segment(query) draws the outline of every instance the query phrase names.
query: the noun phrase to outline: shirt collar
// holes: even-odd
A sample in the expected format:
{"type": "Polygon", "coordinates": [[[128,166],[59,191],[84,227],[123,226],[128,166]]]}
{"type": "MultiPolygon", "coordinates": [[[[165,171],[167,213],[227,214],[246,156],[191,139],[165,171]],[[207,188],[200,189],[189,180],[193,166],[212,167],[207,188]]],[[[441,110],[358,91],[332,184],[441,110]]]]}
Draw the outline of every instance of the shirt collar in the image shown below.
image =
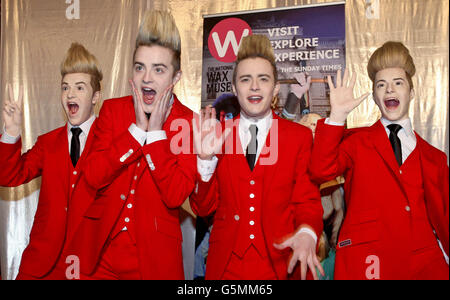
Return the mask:
{"type": "Polygon", "coordinates": [[[240,123],[242,127],[243,128],[247,130],[250,126],[251,125],[255,124],[258,128],[258,132],[262,132],[267,131],[270,127],[271,123],[273,119],[272,111],[267,115],[262,118],[254,118],[247,116],[241,109],[240,116],[240,123]]]}
{"type": "Polygon", "coordinates": [[[70,133],[72,128],[77,127],[81,128],[83,133],[85,133],[87,136],[89,133],[90,129],[96,118],[95,115],[92,115],[90,118],[80,125],[78,126],[73,126],[69,121],[67,124],[68,133],[70,133]]]}
{"type": "Polygon", "coordinates": [[[405,134],[408,136],[414,136],[414,132],[412,128],[411,120],[408,118],[398,121],[391,121],[386,119],[382,117],[380,120],[383,125],[388,132],[387,126],[391,124],[396,124],[401,125],[404,130],[405,134]]]}

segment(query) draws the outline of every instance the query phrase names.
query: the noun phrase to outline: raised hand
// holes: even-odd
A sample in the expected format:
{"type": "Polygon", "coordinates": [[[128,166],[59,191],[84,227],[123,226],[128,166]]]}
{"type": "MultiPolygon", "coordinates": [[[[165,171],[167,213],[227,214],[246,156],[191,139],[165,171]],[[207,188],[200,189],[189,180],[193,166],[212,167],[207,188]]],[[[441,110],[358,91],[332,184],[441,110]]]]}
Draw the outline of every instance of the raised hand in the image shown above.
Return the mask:
{"type": "Polygon", "coordinates": [[[336,85],[335,87],[329,75],[328,76],[328,82],[330,90],[330,102],[331,106],[330,121],[341,123],[345,123],[346,120],[349,113],[359,105],[370,93],[367,93],[355,99],[353,92],[354,86],[356,81],[356,77],[354,73],[349,81],[349,76],[347,68],[342,79],[341,78],[341,70],[337,70],[337,76],[336,85]]]}
{"type": "Polygon", "coordinates": [[[153,131],[162,130],[164,124],[170,114],[172,107],[170,104],[170,100],[172,96],[172,93],[174,85],[172,83],[164,92],[160,98],[156,100],[154,106],[155,106],[149,120],[148,125],[147,131],[153,131]]]}
{"type": "Polygon", "coordinates": [[[132,89],[133,95],[134,106],[136,119],[136,126],[145,131],[147,130],[148,125],[149,121],[147,117],[143,108],[143,102],[141,94],[137,89],[134,84],[134,83],[130,78],[129,82],[132,89]]]}
{"type": "Polygon", "coordinates": [[[11,84],[7,84],[7,96],[5,100],[3,111],[3,117],[5,124],[5,130],[7,134],[13,137],[16,137],[20,135],[22,130],[22,116],[23,96],[22,87],[19,88],[19,94],[17,100],[14,96],[14,93],[11,84]]]}
{"type": "Polygon", "coordinates": [[[314,280],[318,279],[316,268],[316,266],[322,276],[325,276],[325,273],[317,257],[315,252],[316,248],[315,242],[312,236],[307,233],[299,233],[289,238],[280,244],[274,244],[274,247],[279,250],[282,250],[289,247],[293,250],[293,254],[289,262],[288,269],[288,274],[292,273],[297,262],[300,262],[301,278],[303,280],[307,279],[306,278],[308,267],[313,275],[314,280]]]}
{"type": "Polygon", "coordinates": [[[194,140],[194,149],[200,159],[205,160],[209,160],[221,152],[222,146],[226,138],[231,131],[231,128],[226,128],[222,133],[221,123],[216,118],[216,110],[211,106],[207,106],[206,108],[201,110],[200,115],[192,120],[194,140]]]}

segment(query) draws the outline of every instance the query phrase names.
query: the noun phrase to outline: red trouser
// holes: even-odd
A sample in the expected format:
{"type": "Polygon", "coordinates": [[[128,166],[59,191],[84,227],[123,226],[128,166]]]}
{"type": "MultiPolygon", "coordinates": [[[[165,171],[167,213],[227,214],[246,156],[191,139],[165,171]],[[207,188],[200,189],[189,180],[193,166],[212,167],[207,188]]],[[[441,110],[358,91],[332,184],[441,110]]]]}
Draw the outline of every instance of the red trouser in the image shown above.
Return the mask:
{"type": "Polygon", "coordinates": [[[81,274],[81,280],[138,280],[142,279],[139,269],[139,263],[137,255],[137,249],[128,232],[123,231],[112,239],[107,246],[93,274],[88,276],[84,274],[81,274]]]}

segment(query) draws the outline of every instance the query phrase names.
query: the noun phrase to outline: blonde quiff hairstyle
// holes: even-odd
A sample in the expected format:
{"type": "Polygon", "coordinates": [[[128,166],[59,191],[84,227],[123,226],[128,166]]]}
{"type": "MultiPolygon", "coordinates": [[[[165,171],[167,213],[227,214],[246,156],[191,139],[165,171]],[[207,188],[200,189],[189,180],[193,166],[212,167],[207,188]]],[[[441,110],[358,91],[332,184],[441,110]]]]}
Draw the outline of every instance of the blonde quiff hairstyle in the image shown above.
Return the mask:
{"type": "MultiPolygon", "coordinates": [[[[275,57],[274,52],[269,39],[264,35],[260,35],[257,34],[244,37],[241,42],[235,63],[235,66],[233,76],[233,84],[236,84],[237,69],[240,62],[246,59],[251,58],[262,58],[267,60],[272,66],[275,84],[278,80],[278,75],[275,61],[275,57]]],[[[273,100],[271,106],[273,110],[277,107],[278,98],[276,95],[273,100]]]]}
{"type": "Polygon", "coordinates": [[[172,50],[174,55],[172,63],[175,72],[179,71],[181,66],[181,38],[173,16],[168,11],[152,10],[148,10],[145,14],[141,23],[136,41],[136,45],[133,57],[134,60],[137,49],[142,46],[148,46],[148,47],[156,45],[164,47],[172,50]]]}
{"type": "Polygon", "coordinates": [[[407,79],[411,89],[413,89],[413,85],[412,78],[415,74],[416,70],[413,60],[410,54],[408,49],[400,42],[392,41],[388,41],[375,51],[370,58],[368,63],[367,70],[369,76],[374,86],[375,86],[375,79],[377,72],[387,68],[400,68],[404,70],[406,74],[407,79]]]}
{"type": "Polygon", "coordinates": [[[61,64],[60,71],[63,79],[65,75],[75,73],[82,73],[89,74],[91,78],[90,83],[93,89],[93,93],[101,91],[101,80],[103,79],[103,75],[98,62],[95,56],[90,53],[84,46],[78,43],[72,43],[71,46],[67,52],[65,57],[61,64]]]}

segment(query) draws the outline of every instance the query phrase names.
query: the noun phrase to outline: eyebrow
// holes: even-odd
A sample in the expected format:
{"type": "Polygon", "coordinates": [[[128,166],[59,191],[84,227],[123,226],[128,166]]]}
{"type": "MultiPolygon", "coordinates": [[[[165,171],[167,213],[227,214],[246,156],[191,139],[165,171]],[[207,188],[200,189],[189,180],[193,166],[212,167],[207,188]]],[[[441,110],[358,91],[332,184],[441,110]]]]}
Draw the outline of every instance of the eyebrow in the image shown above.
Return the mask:
{"type": "MultiPolygon", "coordinates": [[[[405,81],[405,79],[400,77],[401,78],[394,78],[393,81],[400,80],[405,81]]],[[[376,83],[381,82],[387,82],[387,80],[383,79],[379,79],[381,80],[377,80],[376,83]]]]}
{"type": "MultiPolygon", "coordinates": [[[[270,77],[270,75],[268,74],[258,74],[257,76],[258,78],[263,77],[270,77]]],[[[248,74],[243,74],[245,75],[241,75],[239,78],[239,79],[247,77],[252,77],[252,75],[248,74]]]]}
{"type": "MultiPolygon", "coordinates": [[[[88,85],[84,82],[83,81],[79,82],[76,82],[75,85],[81,84],[88,85]]],[[[68,85],[70,84],[66,82],[62,82],[62,85],[68,85]]]]}
{"type": "MultiPolygon", "coordinates": [[[[161,63],[157,63],[153,64],[150,66],[155,67],[161,67],[168,68],[165,64],[161,63]]],[[[137,64],[141,66],[144,66],[145,68],[145,64],[141,62],[136,61],[135,64],[137,64]]]]}

